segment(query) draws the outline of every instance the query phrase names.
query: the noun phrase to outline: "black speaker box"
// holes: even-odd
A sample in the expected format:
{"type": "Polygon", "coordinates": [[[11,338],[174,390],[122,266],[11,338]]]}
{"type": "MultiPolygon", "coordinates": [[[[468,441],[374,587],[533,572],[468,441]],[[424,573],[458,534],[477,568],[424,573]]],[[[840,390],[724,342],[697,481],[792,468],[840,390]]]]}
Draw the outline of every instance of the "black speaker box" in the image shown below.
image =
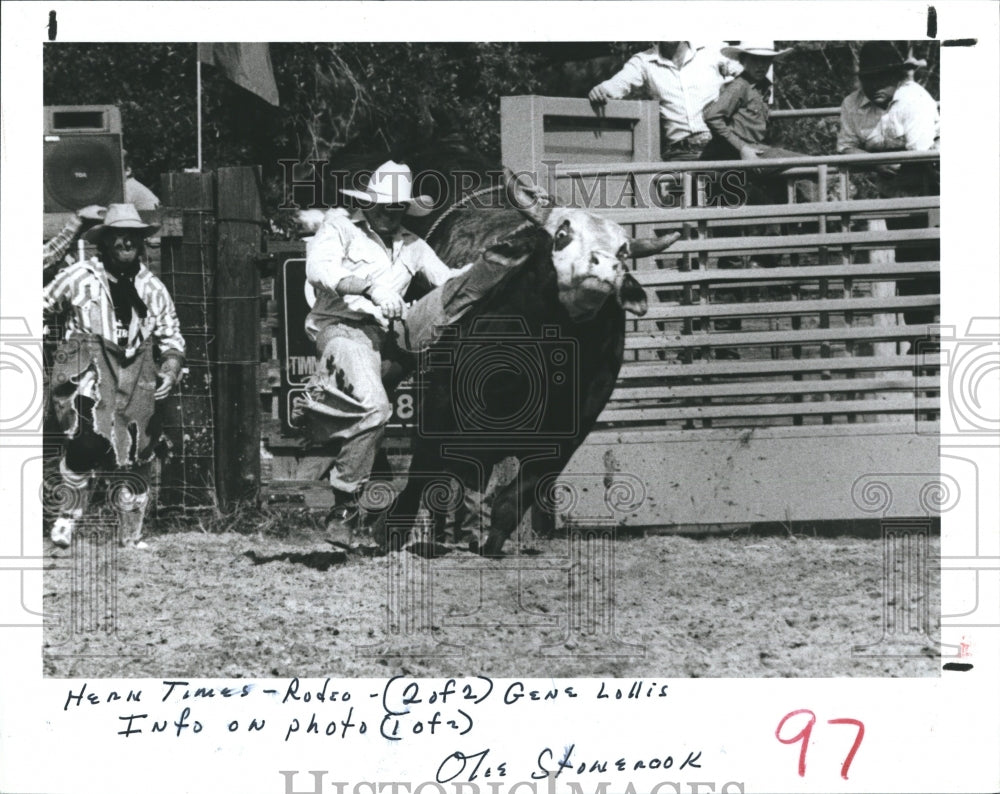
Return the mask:
{"type": "Polygon", "coordinates": [[[44,189],[44,212],[49,213],[72,212],[82,207],[93,204],[122,203],[124,196],[123,156],[120,115],[115,106],[50,106],[45,108],[44,154],[43,161],[44,189]]]}

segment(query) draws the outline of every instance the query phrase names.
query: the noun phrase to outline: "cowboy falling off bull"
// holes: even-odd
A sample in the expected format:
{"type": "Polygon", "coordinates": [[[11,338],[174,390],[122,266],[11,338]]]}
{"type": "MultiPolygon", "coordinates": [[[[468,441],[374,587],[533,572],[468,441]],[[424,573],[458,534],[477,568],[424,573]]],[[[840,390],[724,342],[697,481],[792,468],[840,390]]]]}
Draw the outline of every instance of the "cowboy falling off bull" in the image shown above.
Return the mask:
{"type": "MultiPolygon", "coordinates": [[[[341,189],[345,196],[361,203],[353,214],[344,209],[301,212],[300,223],[315,235],[306,240],[306,276],[316,298],[304,325],[318,352],[316,371],[293,409],[293,420],[326,456],[321,464],[333,489],[335,505],[327,520],[327,541],[346,549],[406,544],[398,525],[415,521],[421,485],[412,473],[448,471],[463,483],[461,506],[455,505],[454,545],[499,554],[513,514],[531,501],[513,497],[493,502],[486,545],[474,517],[484,518],[483,481],[450,471],[431,426],[450,434],[448,417],[432,422],[417,436],[408,484],[386,516],[369,512],[370,526],[363,526],[359,496],[371,476],[391,409],[387,395],[416,362],[416,355],[432,348],[443,333],[484,311],[565,324],[565,334],[585,334],[590,352],[581,365],[605,360],[603,380],[584,366],[591,377],[580,398],[589,408],[569,438],[560,437],[557,447],[568,456],[580,443],[608,397],[590,391],[614,383],[622,351],[603,348],[624,346],[624,309],[632,307],[630,289],[638,287],[625,271],[625,259],[661,252],[679,237],[677,233],[650,241],[630,240],[621,227],[583,210],[553,210],[549,197],[536,186],[526,186],[509,172],[502,186],[510,206],[452,215],[448,229],[460,244],[439,246],[442,258],[424,241],[401,226],[405,216],[427,215],[433,201],[413,194],[410,167],[388,161],[375,170],[365,190],[341,189]],[[416,274],[423,273],[434,289],[404,309],[402,296],[416,274]],[[396,527],[388,533],[382,519],[396,527]],[[459,521],[460,513],[473,522],[459,521]]],[[[501,458],[518,457],[524,452],[512,427],[481,463],[487,477],[501,458]]],[[[516,377],[493,383],[483,401],[502,399],[518,406],[528,399],[516,377]]],[[[424,408],[449,414],[453,390],[443,382],[424,408]]],[[[542,425],[532,439],[548,438],[542,425]]],[[[534,485],[538,471],[523,480],[534,485]]],[[[560,470],[564,462],[560,456],[552,463],[560,470]]],[[[555,400],[546,416],[559,409],[555,400]]]]}
{"type": "Polygon", "coordinates": [[[358,203],[353,213],[341,208],[300,212],[299,221],[307,233],[306,276],[316,298],[305,322],[306,334],[317,344],[317,370],[294,407],[294,417],[312,446],[327,450],[323,465],[334,494],[334,506],[326,521],[327,540],[334,545],[352,549],[365,544],[371,528],[363,528],[359,496],[371,475],[391,411],[388,393],[410,367],[406,361],[433,341],[438,329],[456,321],[509,273],[501,263],[484,259],[454,269],[445,264],[425,241],[402,226],[404,216],[425,217],[434,205],[431,197],[412,194],[413,178],[410,167],[388,160],[373,172],[365,190],[341,189],[341,193],[358,203]],[[422,274],[434,290],[407,308],[402,299],[415,275],[422,274]]]}

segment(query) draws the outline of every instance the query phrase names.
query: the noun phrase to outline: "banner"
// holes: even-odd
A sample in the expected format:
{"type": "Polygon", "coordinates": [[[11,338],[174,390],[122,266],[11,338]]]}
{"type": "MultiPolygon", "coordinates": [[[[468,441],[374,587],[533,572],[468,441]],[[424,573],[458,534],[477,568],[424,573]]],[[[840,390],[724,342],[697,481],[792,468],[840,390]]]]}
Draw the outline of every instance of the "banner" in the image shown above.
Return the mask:
{"type": "Polygon", "coordinates": [[[203,43],[198,45],[198,61],[219,67],[227,78],[273,105],[279,106],[279,97],[272,66],[268,43],[203,43]]]}

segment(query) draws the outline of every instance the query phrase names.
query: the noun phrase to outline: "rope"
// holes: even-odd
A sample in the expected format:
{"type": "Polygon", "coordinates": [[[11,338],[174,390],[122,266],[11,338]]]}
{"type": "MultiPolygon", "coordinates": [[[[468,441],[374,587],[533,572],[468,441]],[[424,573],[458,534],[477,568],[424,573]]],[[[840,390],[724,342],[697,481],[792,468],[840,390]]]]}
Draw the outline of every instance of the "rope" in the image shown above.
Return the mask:
{"type": "Polygon", "coordinates": [[[427,232],[424,237],[425,241],[429,240],[433,233],[442,222],[446,218],[453,212],[463,206],[468,202],[475,198],[504,189],[506,185],[496,185],[491,187],[481,189],[472,193],[468,194],[452,205],[436,219],[427,232]]]}
{"type": "MultiPolygon", "coordinates": [[[[402,327],[404,343],[408,352],[411,350],[411,343],[409,329],[407,323],[400,317],[398,321],[402,327]]],[[[389,331],[390,335],[395,335],[395,324],[398,319],[390,319],[389,324],[389,331]]]]}

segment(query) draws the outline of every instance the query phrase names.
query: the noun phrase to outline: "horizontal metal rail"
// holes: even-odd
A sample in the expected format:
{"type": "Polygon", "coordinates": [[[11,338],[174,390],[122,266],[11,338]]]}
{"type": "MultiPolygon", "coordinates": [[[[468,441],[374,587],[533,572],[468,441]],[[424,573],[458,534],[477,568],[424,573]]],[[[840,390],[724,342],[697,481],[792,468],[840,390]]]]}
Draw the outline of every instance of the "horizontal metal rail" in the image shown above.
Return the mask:
{"type": "Polygon", "coordinates": [[[905,197],[905,198],[787,204],[749,205],[731,208],[668,208],[658,207],[640,208],[632,207],[597,209],[602,217],[620,224],[653,224],[667,229],[680,225],[716,221],[731,221],[737,219],[761,219],[771,221],[778,215],[799,220],[833,216],[854,216],[863,214],[929,211],[940,208],[940,196],[905,197]]]}
{"type": "Polygon", "coordinates": [[[771,119],[819,118],[824,117],[839,116],[841,112],[841,107],[825,107],[821,108],[783,109],[772,109],[768,117],[771,119]]]}
{"type": "Polygon", "coordinates": [[[940,263],[935,261],[905,263],[901,262],[804,266],[742,269],[716,269],[681,271],[670,269],[635,271],[631,274],[643,286],[664,287],[700,284],[723,284],[740,282],[797,281],[807,282],[830,278],[849,278],[857,280],[872,281],[882,278],[893,279],[900,276],[933,274],[940,272],[940,263]]]}
{"type": "MultiPolygon", "coordinates": [[[[771,225],[809,224],[826,223],[828,216],[818,212],[812,219],[801,214],[760,216],[736,216],[731,219],[721,218],[699,222],[698,226],[703,227],[710,234],[721,228],[736,228],[760,225],[764,223],[771,225]]],[[[936,209],[930,208],[926,210],[894,211],[878,211],[860,212],[856,214],[840,214],[841,223],[857,221],[876,221],[892,218],[906,217],[916,212],[936,213],[936,209]]],[[[679,224],[671,221],[671,224],[657,227],[665,231],[671,231],[694,225],[689,223],[679,224]]],[[[937,222],[931,222],[928,226],[937,226],[937,222]]],[[[787,206],[808,206],[802,204],[786,205],[787,206]]],[[[823,206],[818,201],[812,206],[823,206]]]]}
{"type": "Polygon", "coordinates": [[[874,400],[853,400],[788,403],[711,405],[670,408],[607,409],[597,418],[600,423],[682,421],[690,419],[740,419],[819,415],[824,416],[850,414],[882,414],[896,412],[918,413],[938,412],[940,408],[940,398],[915,398],[911,396],[900,396],[874,400]]]}
{"type": "Polygon", "coordinates": [[[656,386],[619,388],[614,391],[609,407],[624,408],[623,403],[645,400],[733,397],[780,394],[821,394],[837,392],[870,392],[903,391],[908,392],[936,390],[940,388],[940,377],[919,378],[898,376],[891,378],[845,378],[782,382],[766,381],[731,383],[713,383],[683,386],[656,386]]]}
{"type": "Polygon", "coordinates": [[[846,232],[818,234],[702,238],[693,240],[680,240],[667,250],[673,254],[704,252],[733,252],[745,250],[764,251],[804,248],[876,247],[888,247],[903,244],[940,240],[940,231],[938,227],[921,229],[909,229],[885,231],[846,232]]]}
{"type": "Polygon", "coordinates": [[[754,166],[738,160],[700,161],[667,161],[624,163],[608,163],[557,165],[554,170],[550,169],[549,175],[558,178],[573,178],[603,176],[620,176],[634,174],[663,174],[677,172],[728,170],[738,167],[742,169],[755,168],[766,171],[798,167],[816,167],[820,166],[861,168],[888,164],[939,161],[941,153],[937,150],[809,156],[753,160],[754,166]]]}
{"type": "Polygon", "coordinates": [[[625,342],[625,350],[668,349],[691,349],[719,347],[772,346],[793,346],[818,345],[834,341],[877,341],[912,340],[931,336],[931,325],[906,325],[879,327],[847,327],[800,330],[727,333],[705,333],[688,335],[672,334],[645,334],[641,332],[629,334],[625,342]]]}
{"type": "Polygon", "coordinates": [[[783,109],[774,109],[770,111],[769,118],[774,119],[817,118],[824,117],[839,116],[841,111],[839,107],[825,107],[823,108],[783,109]]]}
{"type": "Polygon", "coordinates": [[[625,362],[619,374],[619,384],[625,385],[631,382],[650,380],[668,381],[710,377],[738,378],[842,372],[885,371],[911,371],[915,369],[933,369],[941,367],[941,357],[937,354],[926,354],[917,359],[914,355],[797,359],[793,358],[761,361],[733,361],[729,360],[684,364],[673,364],[645,362],[625,362]]]}
{"type": "Polygon", "coordinates": [[[892,423],[831,424],[785,425],[762,425],[744,428],[731,426],[726,427],[712,426],[689,428],[668,427],[655,424],[643,427],[614,427],[598,426],[588,437],[587,444],[637,444],[702,443],[716,441],[732,443],[749,438],[755,440],[789,440],[814,439],[820,442],[827,439],[835,439],[861,437],[880,437],[888,441],[900,436],[912,437],[914,433],[936,437],[940,432],[940,421],[921,418],[918,425],[913,415],[898,414],[892,423]]]}
{"type": "Polygon", "coordinates": [[[900,297],[771,301],[756,303],[718,303],[680,306],[659,304],[649,307],[647,313],[638,321],[650,321],[679,320],[687,318],[716,317],[774,317],[823,313],[836,314],[847,312],[857,312],[865,314],[896,314],[905,309],[937,307],[940,302],[939,296],[935,294],[900,297]]]}

